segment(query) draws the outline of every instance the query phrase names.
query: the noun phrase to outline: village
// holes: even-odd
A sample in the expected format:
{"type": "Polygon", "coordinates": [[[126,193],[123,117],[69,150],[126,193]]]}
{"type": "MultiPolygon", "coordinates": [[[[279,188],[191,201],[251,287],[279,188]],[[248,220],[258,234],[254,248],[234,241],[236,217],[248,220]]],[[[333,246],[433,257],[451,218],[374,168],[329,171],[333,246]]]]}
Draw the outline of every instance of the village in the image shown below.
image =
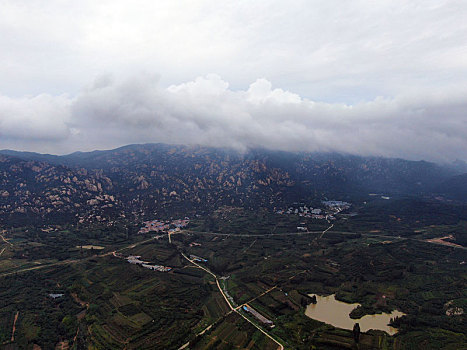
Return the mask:
{"type": "Polygon", "coordinates": [[[190,221],[188,217],[183,218],[185,219],[167,220],[165,221],[156,219],[156,220],[147,221],[143,222],[144,226],[140,228],[138,233],[142,234],[152,232],[168,232],[169,234],[173,233],[178,232],[183,228],[184,228],[188,225],[190,221]]]}
{"type": "Polygon", "coordinates": [[[350,208],[351,203],[342,201],[331,200],[327,201],[322,201],[324,208],[314,208],[310,206],[304,205],[298,205],[298,203],[293,203],[295,204],[286,208],[288,209],[282,209],[275,211],[276,214],[283,215],[297,215],[300,217],[315,219],[320,220],[336,220],[335,215],[344,210],[350,208]]]}
{"type": "Polygon", "coordinates": [[[114,252],[112,253],[114,257],[126,259],[128,263],[141,266],[148,269],[161,272],[168,272],[172,270],[172,269],[173,268],[160,265],[152,265],[148,262],[141,260],[141,256],[129,255],[131,256],[124,257],[122,254],[114,252]]]}

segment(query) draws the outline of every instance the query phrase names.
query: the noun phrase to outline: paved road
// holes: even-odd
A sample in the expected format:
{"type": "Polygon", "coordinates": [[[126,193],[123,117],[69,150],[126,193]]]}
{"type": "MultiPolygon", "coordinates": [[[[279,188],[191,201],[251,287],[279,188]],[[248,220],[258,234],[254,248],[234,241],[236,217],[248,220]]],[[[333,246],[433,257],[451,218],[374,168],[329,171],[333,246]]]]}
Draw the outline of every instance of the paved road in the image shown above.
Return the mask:
{"type": "MultiPolygon", "coordinates": [[[[238,314],[251,324],[278,345],[278,349],[283,350],[284,348],[282,344],[280,343],[255,323],[249,319],[240,312],[239,311],[239,307],[235,308],[228,299],[219,283],[218,277],[212,272],[206,268],[201,265],[197,263],[193,260],[188,258],[183,252],[180,252],[183,257],[191,263],[196,266],[200,268],[215,278],[216,284],[218,288],[228,305],[231,311],[235,312],[238,314]]],[[[184,344],[180,349],[186,348],[187,344],[184,344]]],[[[212,325],[208,327],[210,328],[212,326],[212,325]]]]}
{"type": "Polygon", "coordinates": [[[235,310],[234,309],[231,304],[221,287],[219,283],[218,277],[212,272],[208,269],[197,263],[192,259],[188,258],[183,252],[180,252],[183,257],[191,263],[199,268],[203,270],[212,276],[213,276],[220,291],[222,295],[226,301],[228,305],[231,310],[235,310]]]}

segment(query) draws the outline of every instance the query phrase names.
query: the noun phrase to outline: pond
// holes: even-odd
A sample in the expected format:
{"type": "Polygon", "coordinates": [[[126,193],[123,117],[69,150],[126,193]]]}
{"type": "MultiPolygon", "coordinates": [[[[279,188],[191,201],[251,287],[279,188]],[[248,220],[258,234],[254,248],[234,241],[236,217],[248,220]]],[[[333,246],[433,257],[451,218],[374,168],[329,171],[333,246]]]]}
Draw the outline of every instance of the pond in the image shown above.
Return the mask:
{"type": "MultiPolygon", "coordinates": [[[[305,312],[305,315],[313,319],[330,324],[339,328],[352,330],[355,323],[359,323],[361,331],[365,332],[371,329],[380,330],[384,331],[391,335],[397,334],[397,329],[388,325],[391,319],[391,318],[400,317],[406,314],[396,310],[390,313],[391,314],[386,313],[371,315],[366,315],[359,319],[351,319],[349,315],[351,311],[361,304],[356,303],[351,304],[336,300],[334,295],[322,296],[316,295],[317,303],[308,305],[305,312]]],[[[316,294],[310,294],[311,297],[316,294]]]]}

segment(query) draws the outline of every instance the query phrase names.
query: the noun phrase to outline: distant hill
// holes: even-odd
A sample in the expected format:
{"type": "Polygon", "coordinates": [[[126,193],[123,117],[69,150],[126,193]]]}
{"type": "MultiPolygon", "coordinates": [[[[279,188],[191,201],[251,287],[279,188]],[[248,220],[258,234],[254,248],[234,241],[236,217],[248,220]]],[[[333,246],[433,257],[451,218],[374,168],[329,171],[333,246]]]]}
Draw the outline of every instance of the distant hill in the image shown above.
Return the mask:
{"type": "Polygon", "coordinates": [[[320,199],[324,197],[356,201],[372,192],[392,196],[423,196],[441,194],[460,200],[464,198],[456,188],[465,188],[465,175],[460,176],[456,170],[429,162],[323,153],[319,154],[283,152],[257,149],[242,153],[227,149],[165,145],[161,144],[140,145],[131,145],[107,151],[79,152],[64,156],[47,155],[28,152],[0,151],[0,171],[3,175],[0,191],[0,217],[4,220],[68,219],[109,221],[116,216],[139,216],[153,212],[163,213],[209,211],[223,205],[240,206],[250,208],[279,206],[293,202],[320,199]]]}
{"type": "Polygon", "coordinates": [[[440,185],[436,187],[436,191],[445,195],[450,198],[456,199],[462,201],[467,201],[467,173],[455,176],[454,176],[441,183],[440,185]]]}

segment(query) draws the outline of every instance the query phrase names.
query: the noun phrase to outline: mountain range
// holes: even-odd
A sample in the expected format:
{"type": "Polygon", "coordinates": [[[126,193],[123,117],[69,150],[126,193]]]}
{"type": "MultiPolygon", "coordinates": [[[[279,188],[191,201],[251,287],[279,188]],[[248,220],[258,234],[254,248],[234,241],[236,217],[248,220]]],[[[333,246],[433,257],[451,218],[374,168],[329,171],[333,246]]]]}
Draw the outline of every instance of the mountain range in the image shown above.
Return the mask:
{"type": "Polygon", "coordinates": [[[243,153],[228,149],[160,144],[127,145],[109,151],[79,152],[63,156],[6,150],[0,151],[0,215],[2,222],[12,224],[26,221],[63,222],[72,219],[82,222],[93,220],[109,222],[117,218],[140,217],[156,212],[160,215],[170,215],[175,212],[186,213],[209,212],[222,205],[240,206],[245,208],[266,207],[279,207],[290,203],[330,198],[346,200],[359,200],[371,193],[388,196],[440,197],[445,200],[465,201],[467,192],[467,175],[464,164],[442,165],[429,162],[377,157],[365,157],[332,153],[294,153],[261,149],[254,149],[243,153]]]}

